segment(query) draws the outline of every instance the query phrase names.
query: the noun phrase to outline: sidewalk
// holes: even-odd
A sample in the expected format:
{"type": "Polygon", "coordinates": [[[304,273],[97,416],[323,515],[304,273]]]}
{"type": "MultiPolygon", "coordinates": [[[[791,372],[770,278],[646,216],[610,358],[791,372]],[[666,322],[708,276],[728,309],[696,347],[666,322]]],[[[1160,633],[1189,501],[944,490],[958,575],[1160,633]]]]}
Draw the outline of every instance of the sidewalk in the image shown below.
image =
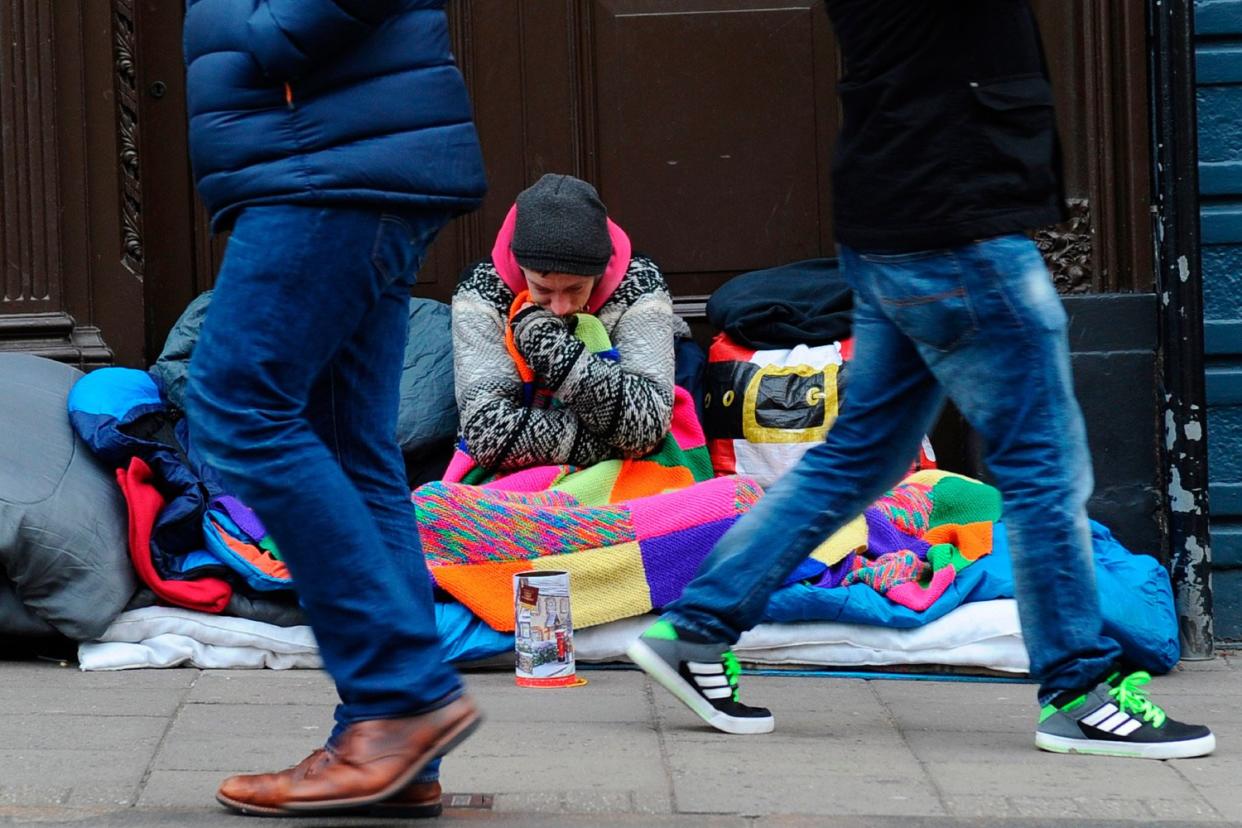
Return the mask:
{"type": "MultiPolygon", "coordinates": [[[[1174,715],[1210,724],[1218,735],[1218,752],[1207,759],[1166,762],[1056,756],[1033,749],[1034,687],[1024,684],[747,676],[746,698],[774,709],[778,730],[769,736],[731,737],[711,731],[638,672],[583,669],[588,686],[557,691],[516,688],[511,673],[473,674],[468,681],[489,716],[482,729],[447,761],[443,779],[450,806],[438,824],[548,825],[765,825],[930,826],[952,825],[1225,824],[1242,818],[1242,657],[1190,664],[1150,685],[1174,715]]],[[[88,674],[52,663],[0,663],[0,822],[100,826],[250,826],[258,822],[228,815],[212,799],[216,785],[229,773],[279,769],[298,761],[329,734],[334,696],[326,676],[317,672],[155,670],[88,674]]],[[[272,825],[394,825],[392,819],[286,819],[272,825]]]]}

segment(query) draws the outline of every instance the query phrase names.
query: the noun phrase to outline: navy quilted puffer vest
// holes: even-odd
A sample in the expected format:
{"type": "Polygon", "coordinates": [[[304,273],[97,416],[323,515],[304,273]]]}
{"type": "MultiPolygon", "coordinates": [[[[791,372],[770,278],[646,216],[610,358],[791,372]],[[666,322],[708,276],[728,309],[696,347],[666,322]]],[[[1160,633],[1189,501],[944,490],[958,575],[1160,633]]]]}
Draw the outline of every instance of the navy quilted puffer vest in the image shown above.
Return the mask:
{"type": "Polygon", "coordinates": [[[486,189],[480,150],[465,85],[451,54],[444,0],[188,0],[184,31],[192,165],[200,194],[212,216],[213,230],[225,229],[245,205],[281,203],[364,203],[409,208],[428,207],[463,212],[476,206],[486,189]]]}

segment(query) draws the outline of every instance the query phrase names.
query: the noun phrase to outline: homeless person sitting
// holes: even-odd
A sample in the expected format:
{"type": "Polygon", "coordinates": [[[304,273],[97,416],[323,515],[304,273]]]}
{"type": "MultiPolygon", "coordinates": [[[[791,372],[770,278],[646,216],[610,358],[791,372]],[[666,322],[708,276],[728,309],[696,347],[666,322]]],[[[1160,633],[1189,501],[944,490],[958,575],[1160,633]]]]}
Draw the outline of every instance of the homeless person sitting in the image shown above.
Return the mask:
{"type": "Polygon", "coordinates": [[[672,302],[661,272],[649,258],[632,255],[629,237],[610,219],[594,187],[572,176],[548,174],[518,196],[499,232],[490,257],[466,270],[451,302],[457,404],[460,412],[462,448],[478,466],[494,473],[556,463],[584,467],[603,460],[638,457],[652,450],[669,431],[674,408],[674,332],[682,323],[673,313],[672,302]]]}
{"type": "Polygon", "coordinates": [[[651,259],[633,255],[627,235],[610,219],[591,185],[565,175],[547,175],[519,195],[498,233],[491,258],[466,270],[451,302],[455,379],[462,438],[443,480],[421,485],[413,494],[420,541],[436,584],[495,630],[514,630],[513,574],[548,567],[569,572],[575,596],[572,623],[576,630],[646,613],[680,594],[680,579],[695,569],[712,545],[761,494],[757,485],[744,477],[715,478],[691,393],[675,384],[675,336],[689,332],[676,315],[663,277],[651,259]]]}

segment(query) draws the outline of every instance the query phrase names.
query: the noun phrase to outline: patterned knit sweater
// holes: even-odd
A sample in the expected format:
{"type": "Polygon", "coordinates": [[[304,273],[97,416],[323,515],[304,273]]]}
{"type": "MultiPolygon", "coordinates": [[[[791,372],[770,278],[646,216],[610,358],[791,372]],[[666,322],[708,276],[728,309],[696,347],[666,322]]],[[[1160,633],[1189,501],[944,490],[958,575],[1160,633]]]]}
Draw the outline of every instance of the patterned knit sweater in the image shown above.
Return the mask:
{"type": "Polygon", "coordinates": [[[551,393],[551,407],[529,407],[523,404],[523,382],[505,344],[509,310],[516,296],[489,258],[465,270],[452,301],[452,321],[456,394],[465,449],[485,469],[509,470],[547,464],[589,465],[607,459],[643,456],[670,430],[674,383],[674,334],[685,326],[673,313],[672,301],[661,272],[650,259],[634,255],[614,292],[595,312],[607,332],[617,354],[594,355],[573,334],[565,320],[543,309],[528,309],[513,319],[514,344],[536,375],[537,384],[551,393]]]}

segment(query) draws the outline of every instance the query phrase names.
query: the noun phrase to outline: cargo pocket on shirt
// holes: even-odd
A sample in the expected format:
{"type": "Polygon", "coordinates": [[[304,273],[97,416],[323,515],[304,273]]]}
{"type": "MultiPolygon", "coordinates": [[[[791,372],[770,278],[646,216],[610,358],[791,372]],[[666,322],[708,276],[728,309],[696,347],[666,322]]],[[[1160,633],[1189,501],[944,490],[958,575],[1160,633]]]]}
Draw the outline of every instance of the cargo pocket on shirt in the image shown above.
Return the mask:
{"type": "Polygon", "coordinates": [[[970,83],[970,87],[975,103],[974,148],[987,163],[977,165],[983,172],[978,184],[982,195],[1012,201],[1015,186],[1029,195],[1055,191],[1054,159],[1056,148],[1056,128],[1052,90],[1047,80],[1041,75],[1021,75],[970,83]]]}

